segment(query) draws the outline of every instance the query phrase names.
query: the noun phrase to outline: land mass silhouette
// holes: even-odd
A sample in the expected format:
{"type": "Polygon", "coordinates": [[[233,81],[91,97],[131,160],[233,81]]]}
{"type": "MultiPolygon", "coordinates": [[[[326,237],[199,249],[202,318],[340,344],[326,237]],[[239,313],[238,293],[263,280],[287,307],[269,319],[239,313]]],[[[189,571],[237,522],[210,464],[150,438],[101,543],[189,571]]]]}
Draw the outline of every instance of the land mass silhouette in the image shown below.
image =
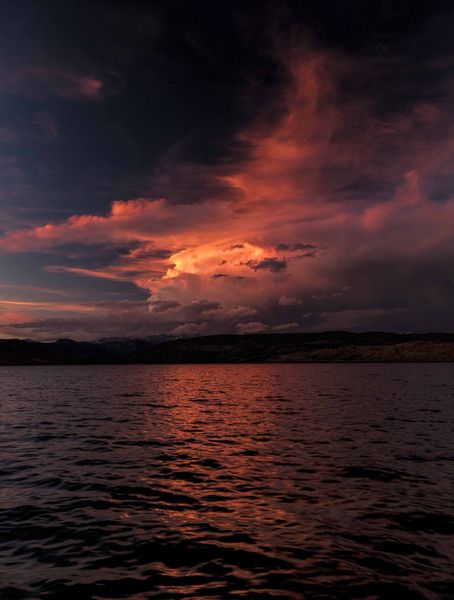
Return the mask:
{"type": "Polygon", "coordinates": [[[0,365],[124,364],[233,363],[308,363],[319,362],[334,363],[377,362],[454,362],[454,333],[409,333],[332,331],[319,333],[254,334],[242,335],[230,334],[188,338],[172,338],[168,336],[152,336],[144,339],[122,338],[112,338],[89,342],[80,342],[69,339],[63,339],[52,342],[40,342],[16,339],[0,339],[0,365]]]}

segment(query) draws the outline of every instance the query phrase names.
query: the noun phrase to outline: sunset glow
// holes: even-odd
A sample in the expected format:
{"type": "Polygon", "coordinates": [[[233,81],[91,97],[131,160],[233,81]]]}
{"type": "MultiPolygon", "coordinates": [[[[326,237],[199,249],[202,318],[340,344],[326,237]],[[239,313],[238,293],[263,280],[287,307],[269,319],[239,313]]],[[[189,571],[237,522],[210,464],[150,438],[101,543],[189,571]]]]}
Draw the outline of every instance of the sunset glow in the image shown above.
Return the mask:
{"type": "MultiPolygon", "coordinates": [[[[86,307],[108,300],[112,290],[119,301],[143,302],[138,314],[116,327],[115,302],[109,304],[113,330],[124,336],[139,331],[143,334],[180,332],[182,326],[195,332],[237,331],[250,328],[271,331],[289,327],[305,330],[329,328],[439,328],[452,287],[452,277],[436,275],[453,253],[454,200],[448,182],[454,175],[454,152],[447,75],[439,76],[443,91],[429,98],[414,94],[393,109],[382,109],[386,102],[363,85],[372,69],[387,94],[391,94],[391,81],[402,69],[401,63],[319,45],[302,32],[297,40],[279,40],[273,47],[271,60],[279,73],[270,95],[231,133],[222,158],[204,163],[178,150],[178,141],[149,171],[141,196],[103,201],[93,210],[61,216],[33,217],[23,226],[9,209],[0,241],[0,253],[11,265],[23,255],[34,256],[35,278],[45,273],[45,280],[57,289],[64,285],[73,291],[75,302],[47,304],[49,310],[72,312],[80,330],[101,335],[104,324],[87,314],[100,311],[86,307]],[[83,279],[84,290],[94,279],[119,288],[96,288],[96,301],[76,291],[83,279]]],[[[33,71],[45,76],[51,91],[67,100],[106,103],[103,79],[85,75],[60,77],[56,71],[33,71]]],[[[58,326],[36,320],[40,297],[23,307],[29,315],[29,324],[9,322],[2,325],[2,333],[46,337],[59,334],[58,326]]],[[[21,298],[10,295],[2,302],[20,302],[21,298]]]]}
{"type": "Polygon", "coordinates": [[[0,599],[281,600],[447,600],[454,588],[452,429],[454,414],[454,4],[447,2],[328,0],[23,0],[0,3],[0,450],[0,599]]]}

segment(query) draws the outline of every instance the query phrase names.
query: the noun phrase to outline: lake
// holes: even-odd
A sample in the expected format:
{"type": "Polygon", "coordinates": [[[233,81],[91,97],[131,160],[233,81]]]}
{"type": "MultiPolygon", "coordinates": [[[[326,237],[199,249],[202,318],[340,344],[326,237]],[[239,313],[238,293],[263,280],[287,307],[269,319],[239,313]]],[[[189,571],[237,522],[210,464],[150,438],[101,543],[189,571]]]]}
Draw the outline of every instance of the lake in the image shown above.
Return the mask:
{"type": "Polygon", "coordinates": [[[0,367],[0,598],[96,599],[101,598],[165,599],[196,598],[437,599],[454,598],[454,365],[445,364],[286,364],[280,365],[179,365],[16,367],[0,367]]]}

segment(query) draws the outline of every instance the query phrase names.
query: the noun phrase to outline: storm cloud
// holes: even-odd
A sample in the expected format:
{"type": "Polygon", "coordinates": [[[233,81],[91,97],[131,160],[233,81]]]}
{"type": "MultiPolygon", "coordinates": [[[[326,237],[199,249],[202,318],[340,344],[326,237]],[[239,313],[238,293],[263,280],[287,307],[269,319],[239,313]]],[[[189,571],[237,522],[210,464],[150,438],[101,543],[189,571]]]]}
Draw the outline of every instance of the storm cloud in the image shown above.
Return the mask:
{"type": "MultiPolygon", "coordinates": [[[[425,15],[411,45],[401,48],[399,36],[385,51],[369,47],[353,49],[339,43],[324,43],[299,23],[286,36],[281,24],[267,30],[270,51],[233,77],[228,70],[213,70],[239,104],[234,112],[225,107],[225,127],[214,130],[209,117],[199,131],[180,130],[158,150],[154,161],[146,161],[146,142],[125,123],[112,119],[115,103],[127,102],[127,74],[120,65],[114,78],[102,65],[88,70],[85,57],[72,63],[21,67],[15,76],[4,68],[5,97],[16,93],[39,103],[33,126],[41,129],[40,144],[60,144],[66,134],[55,110],[55,101],[70,110],[97,111],[103,107],[122,141],[123,161],[132,147],[144,145],[134,160],[142,165],[139,174],[129,165],[121,182],[100,164],[91,181],[76,186],[78,171],[72,166],[73,188],[67,188],[65,209],[55,207],[39,185],[35,188],[50,205],[35,212],[5,205],[1,221],[0,262],[23,265],[38,283],[69,293],[65,299],[29,291],[11,268],[4,294],[0,309],[2,335],[50,339],[63,336],[78,338],[159,333],[190,335],[226,332],[245,333],[343,328],[411,330],[453,328],[449,310],[454,298],[453,259],[454,183],[454,122],[451,108],[454,80],[449,69],[450,43],[445,24],[435,15],[425,15]],[[439,31],[439,47],[427,43],[431,31],[439,31]],[[93,209],[86,208],[97,193],[100,199],[93,209]],[[257,64],[267,71],[261,80],[257,64]]],[[[9,189],[20,199],[30,193],[29,172],[35,172],[17,150],[21,134],[5,128],[3,135],[12,153],[2,160],[9,170],[9,189]]],[[[153,20],[153,44],[159,38],[162,15],[153,20]]],[[[181,65],[183,54],[169,58],[164,64],[181,65]]],[[[193,82],[191,89],[205,89],[205,75],[202,83],[193,82]]],[[[136,65],[136,77],[145,77],[136,65]]]]}

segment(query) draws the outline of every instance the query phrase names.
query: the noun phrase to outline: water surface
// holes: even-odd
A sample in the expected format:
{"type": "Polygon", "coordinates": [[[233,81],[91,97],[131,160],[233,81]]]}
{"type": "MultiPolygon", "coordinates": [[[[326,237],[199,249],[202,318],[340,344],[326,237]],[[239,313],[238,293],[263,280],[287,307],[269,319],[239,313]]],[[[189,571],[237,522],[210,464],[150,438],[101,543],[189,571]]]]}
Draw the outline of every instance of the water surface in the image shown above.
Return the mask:
{"type": "Polygon", "coordinates": [[[189,365],[35,367],[0,367],[0,598],[111,599],[248,598],[358,598],[441,599],[454,597],[454,368],[450,365],[395,365],[189,365]]]}

